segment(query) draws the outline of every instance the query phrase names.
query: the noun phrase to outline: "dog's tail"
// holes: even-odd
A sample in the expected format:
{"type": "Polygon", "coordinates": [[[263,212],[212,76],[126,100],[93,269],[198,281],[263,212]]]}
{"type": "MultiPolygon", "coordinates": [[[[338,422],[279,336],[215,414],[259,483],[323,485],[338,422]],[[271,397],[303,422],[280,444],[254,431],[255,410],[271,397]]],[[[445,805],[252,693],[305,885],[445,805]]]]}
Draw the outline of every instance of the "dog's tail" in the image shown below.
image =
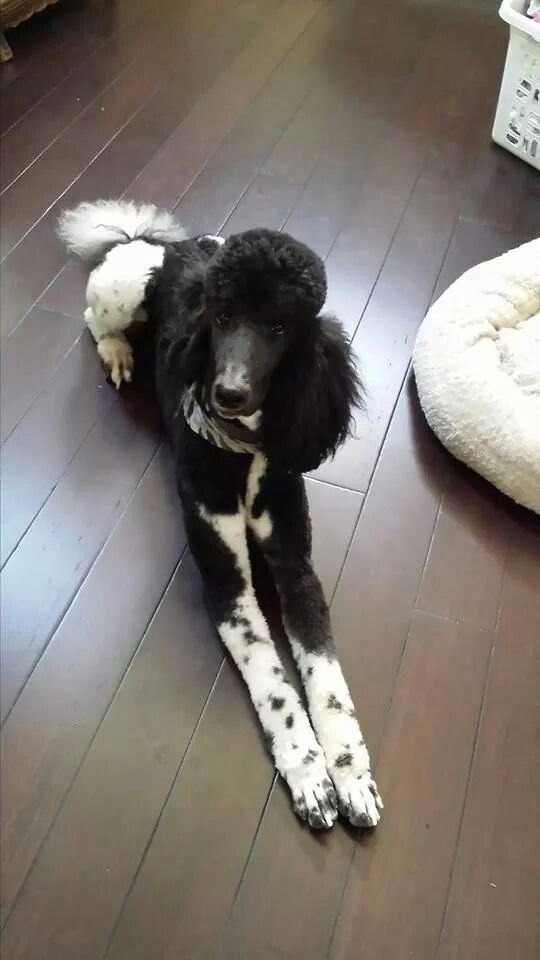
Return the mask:
{"type": "Polygon", "coordinates": [[[71,210],[64,211],[59,218],[58,233],[70,252],[74,253],[82,259],[93,262],[101,260],[109,250],[118,244],[125,244],[137,239],[146,240],[155,243],[164,243],[182,240],[186,236],[182,228],[177,224],[172,215],[151,204],[139,204],[125,200],[100,200],[90,203],[85,201],[71,210]]]}

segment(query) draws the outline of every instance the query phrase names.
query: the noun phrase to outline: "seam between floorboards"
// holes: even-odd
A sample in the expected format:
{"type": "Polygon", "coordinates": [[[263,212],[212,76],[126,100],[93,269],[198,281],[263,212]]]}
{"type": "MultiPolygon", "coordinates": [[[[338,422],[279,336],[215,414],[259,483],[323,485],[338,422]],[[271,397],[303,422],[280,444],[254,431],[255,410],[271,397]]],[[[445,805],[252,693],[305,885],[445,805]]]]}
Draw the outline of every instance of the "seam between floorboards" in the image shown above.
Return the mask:
{"type": "MultiPolygon", "coordinates": [[[[179,67],[171,66],[171,70],[166,70],[162,77],[149,86],[149,93],[140,100],[137,107],[106,141],[62,191],[46,208],[18,240],[10,248],[5,254],[1,261],[2,264],[8,259],[25,239],[41,222],[50,212],[53,208],[95,162],[122,132],[146,106],[157,92],[174,76],[179,72],[179,67]]],[[[217,14],[216,19],[208,29],[203,29],[201,34],[196,34],[194,39],[203,40],[206,36],[219,28],[220,18],[217,14]]],[[[88,111],[89,105],[78,116],[78,120],[88,111]]],[[[114,85],[117,79],[110,86],[114,85]]]]}
{"type": "Polygon", "coordinates": [[[308,480],[321,485],[330,487],[354,494],[363,498],[367,495],[367,491],[357,489],[340,484],[334,481],[325,480],[314,476],[308,473],[303,475],[305,480],[308,480]]]}
{"type": "Polygon", "coordinates": [[[497,614],[494,626],[491,631],[492,635],[492,641],[486,666],[483,689],[471,755],[461,814],[455,841],[453,859],[447,886],[445,901],[434,956],[434,960],[439,956],[447,918],[451,891],[467,806],[470,794],[473,770],[478,751],[478,743],[485,711],[485,706],[489,685],[501,614],[501,603],[510,555],[510,534],[508,534],[505,559],[501,581],[499,587],[497,614]]]}
{"type": "MultiPolygon", "coordinates": [[[[84,67],[88,60],[95,56],[105,47],[115,43],[115,39],[125,31],[133,29],[150,14],[152,4],[149,0],[148,6],[143,7],[142,12],[132,20],[128,22],[125,26],[111,32],[109,38],[98,43],[85,57],[42,97],[7,129],[2,134],[2,139],[55,91],[79,70],[84,67]]],[[[0,193],[0,197],[16,183],[34,164],[62,135],[69,127],[81,117],[87,108],[95,103],[123,74],[130,67],[136,62],[137,58],[135,55],[110,81],[100,88],[97,94],[46,144],[26,165],[13,179],[3,187],[0,193]]]]}
{"type": "Polygon", "coordinates": [[[27,882],[36,864],[42,849],[53,829],[70,793],[74,783],[113,704],[154,618],[166,592],[175,575],[185,558],[187,551],[187,545],[182,552],[180,559],[174,568],[162,591],[128,663],[99,721],[87,747],[82,756],[59,804],[56,812],[26,872],[2,926],[2,931],[6,928],[9,921],[23,892],[27,882]]]}
{"type": "MultiPolygon", "coordinates": [[[[270,80],[273,75],[283,62],[293,48],[316,19],[326,5],[326,0],[312,0],[318,3],[317,9],[284,51],[282,55],[260,85],[252,99],[254,100],[261,92],[270,80]]],[[[183,191],[177,198],[172,207],[173,212],[211,161],[224,142],[231,133],[238,122],[243,115],[249,108],[251,100],[244,107],[211,153],[183,191]]],[[[287,0],[282,0],[279,9],[285,9],[287,0]]],[[[224,223],[219,229],[223,229],[224,223]]]]}
{"type": "Polygon", "coordinates": [[[14,708],[30,679],[46,652],[49,645],[54,638],[64,619],[76,600],[80,591],[108,544],[143,481],[145,476],[156,457],[164,442],[160,439],[149,458],[140,477],[129,495],[122,510],[117,517],[106,537],[94,555],[85,574],[77,585],[75,590],[60,613],[39,655],[26,676],[14,700],[2,721],[1,728],[5,726],[14,708]]]}
{"type": "MultiPolygon", "coordinates": [[[[3,561],[0,568],[0,572],[2,571],[21,543],[24,538],[40,515],[53,493],[68,471],[71,465],[97,425],[106,415],[110,415],[111,409],[116,402],[116,397],[112,396],[109,404],[106,408],[89,427],[87,431],[81,439],[80,442],[62,471],[53,484],[45,498],[27,525],[21,533],[16,542],[3,561]]],[[[27,414],[31,411],[28,409],[27,414]]]]}
{"type": "MultiPolygon", "coordinates": [[[[410,612],[401,651],[401,655],[395,675],[390,698],[385,716],[383,728],[375,761],[374,766],[375,771],[384,747],[384,743],[400,677],[402,673],[404,660],[411,631],[414,608],[410,612]]],[[[338,924],[340,920],[343,903],[346,894],[353,865],[358,849],[358,845],[354,845],[351,854],[334,921],[323,960],[329,960],[338,924]]]]}
{"type": "MultiPolygon", "coordinates": [[[[380,445],[371,471],[367,486],[368,491],[385,444],[396,410],[399,401],[406,387],[411,368],[414,372],[413,358],[414,344],[412,344],[410,357],[403,377],[380,445]]],[[[441,260],[440,266],[433,284],[430,296],[424,316],[420,322],[420,327],[427,312],[433,304],[433,297],[438,285],[441,274],[447,259],[451,244],[454,237],[459,217],[459,213],[455,219],[448,242],[441,260]]],[[[421,174],[420,172],[407,204],[407,208],[411,201],[414,190],[421,174]]],[[[447,487],[447,483],[445,481],[441,495],[441,502],[447,487]]],[[[357,331],[366,310],[364,310],[355,332],[357,331]]],[[[392,245],[395,238],[395,233],[390,244],[392,245]]],[[[427,555],[422,575],[422,578],[427,560],[427,555]]],[[[418,588],[417,597],[420,590],[421,581],[418,588]]],[[[406,209],[402,212],[404,217],[406,209]]],[[[374,287],[373,289],[369,299],[374,291],[374,287]]],[[[388,249],[387,257],[390,251],[388,249]]],[[[433,529],[432,540],[434,534],[433,529]]],[[[439,513],[441,508],[440,504],[439,513]]]]}
{"type": "MultiPolygon", "coordinates": [[[[68,356],[75,348],[81,339],[83,331],[82,330],[65,353],[50,370],[46,379],[28,406],[24,410],[3,439],[2,438],[1,447],[5,443],[17,428],[21,422],[28,414],[40,397],[61,365],[62,365],[68,356]]],[[[77,319],[64,314],[60,315],[70,320],[77,319]]],[[[49,310],[48,312],[55,313],[58,312],[49,310]]]]}
{"type": "MultiPolygon", "coordinates": [[[[110,932],[103,952],[100,956],[100,960],[105,960],[109,952],[126,904],[139,876],[166,809],[168,803],[179,777],[192,745],[193,741],[202,722],[212,696],[228,658],[223,655],[207,694],[198,717],[181,758],[178,766],[162,804],[131,880],[128,885],[110,932]]],[[[185,554],[189,550],[186,546],[185,554]]]]}
{"type": "MultiPolygon", "coordinates": [[[[59,196],[55,200],[17,243],[9,251],[0,262],[0,267],[15,249],[37,226],[52,208],[90,167],[143,108],[147,102],[148,97],[140,106],[116,131],[102,148],[59,196]]],[[[201,92],[196,98],[184,116],[131,180],[120,194],[122,199],[148,166],[152,160],[176,131],[188,114],[205,93],[201,92]]],[[[39,295],[1,340],[2,343],[17,329],[47,291],[63,272],[70,260],[67,256],[63,264],[53,278],[46,285],[39,295]]],[[[219,29],[219,16],[209,29],[202,32],[203,38],[219,29]]],[[[172,70],[153,91],[150,97],[154,95],[176,71],[172,70]]],[[[223,72],[228,67],[224,66],[215,79],[214,83],[217,83],[223,72]]],[[[240,5],[243,0],[235,0],[232,10],[240,5]]]]}
{"type": "MultiPolygon", "coordinates": [[[[109,39],[101,41],[97,40],[96,45],[83,59],[79,61],[75,67],[67,73],[51,88],[2,132],[0,140],[12,130],[49,96],[53,92],[67,80],[69,79],[76,70],[85,65],[88,59],[94,55],[104,46],[110,42],[114,42],[114,38],[118,36],[131,27],[144,17],[151,7],[151,0],[149,0],[148,6],[143,7],[140,17],[137,17],[125,24],[120,29],[111,31],[109,39]]],[[[65,42],[61,42],[59,48],[54,48],[49,52],[53,54],[68,46],[72,43],[73,37],[69,37],[65,42]]]]}

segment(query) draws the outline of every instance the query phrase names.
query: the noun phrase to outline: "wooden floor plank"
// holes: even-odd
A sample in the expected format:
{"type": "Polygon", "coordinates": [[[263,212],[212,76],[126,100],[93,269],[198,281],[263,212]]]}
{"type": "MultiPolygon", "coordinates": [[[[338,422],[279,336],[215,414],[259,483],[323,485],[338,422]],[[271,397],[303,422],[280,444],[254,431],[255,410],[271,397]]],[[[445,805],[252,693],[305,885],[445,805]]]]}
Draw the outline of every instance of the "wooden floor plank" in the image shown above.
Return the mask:
{"type": "Polygon", "coordinates": [[[434,300],[466,271],[481,262],[490,260],[501,255],[513,247],[521,244],[525,239],[525,235],[516,233],[471,221],[459,220],[455,227],[451,242],[433,294],[434,300]]]}
{"type": "MultiPolygon", "coordinates": [[[[97,155],[103,151],[121,128],[134,116],[157,91],[178,64],[177,32],[173,22],[171,31],[157,47],[151,33],[146,42],[143,30],[134,51],[136,61],[123,72],[64,132],[26,171],[2,196],[3,223],[1,253],[3,259],[65,191],[67,185],[75,181],[97,155]],[[146,56],[140,56],[144,47],[146,56]]],[[[195,36],[199,35],[201,22],[206,25],[204,4],[200,14],[189,7],[181,18],[182,29],[189,29],[188,11],[195,22],[195,36]]]]}
{"type": "Polygon", "coordinates": [[[519,230],[519,224],[517,220],[520,202],[516,202],[524,187],[527,177],[527,167],[519,159],[503,149],[494,146],[489,150],[482,151],[475,166],[469,187],[463,203],[461,214],[464,219],[471,220],[502,229],[519,230]]]}
{"type": "Polygon", "coordinates": [[[25,321],[3,344],[1,362],[1,440],[5,440],[16,426],[43,388],[51,375],[78,339],[81,331],[81,322],[66,316],[37,307],[27,317],[25,321]]]}
{"type": "Polygon", "coordinates": [[[321,580],[328,602],[332,599],[341,571],[339,563],[344,562],[348,549],[363,503],[363,497],[355,491],[337,489],[329,485],[307,478],[306,486],[313,528],[313,553],[318,575],[321,580]]]}
{"type": "Polygon", "coordinates": [[[378,765],[378,778],[387,806],[383,828],[364,846],[357,847],[329,957],[333,960],[357,957],[359,942],[365,955],[395,960],[405,957],[432,957],[436,949],[467,786],[487,667],[493,639],[492,632],[418,613],[413,616],[378,765]]]}
{"type": "MultiPolygon", "coordinates": [[[[167,449],[163,447],[151,464],[128,507],[55,634],[49,646],[4,726],[2,744],[3,767],[2,909],[5,916],[13,904],[27,872],[43,842],[73,778],[161,596],[186,543],[180,518],[172,467],[167,449]]],[[[172,587],[173,616],[180,617],[175,591],[172,587]]],[[[199,663],[205,664],[205,648],[199,651],[199,663]]],[[[156,762],[164,760],[156,744],[156,762]]],[[[178,700],[179,711],[186,694],[178,700]]],[[[183,633],[173,633],[176,642],[183,633]]],[[[38,937],[39,949],[45,948],[38,937]]]]}
{"type": "MultiPolygon", "coordinates": [[[[132,891],[129,896],[114,934],[107,957],[137,960],[156,955],[201,957],[214,945],[230,909],[274,774],[273,767],[263,745],[263,739],[246,690],[230,663],[226,661],[220,674],[132,891]],[[201,894],[210,884],[214,893],[209,904],[201,894]],[[157,908],[160,919],[159,926],[151,921],[157,908]],[[205,835],[204,849],[200,843],[201,832],[205,835]]],[[[309,481],[309,489],[314,531],[314,564],[321,577],[326,594],[331,597],[360,507],[359,496],[309,481]]]]}
{"type": "Polygon", "coordinates": [[[272,763],[265,753],[262,738],[251,716],[241,678],[225,663],[173,789],[142,867],[120,917],[106,954],[107,960],[141,960],[156,956],[188,956],[194,960],[212,955],[218,933],[230,908],[272,780],[272,763]],[[242,761],[245,752],[251,757],[248,765],[242,761]]]}
{"type": "Polygon", "coordinates": [[[50,310],[56,310],[70,316],[82,318],[86,307],[86,288],[88,280],[88,266],[77,260],[70,260],[63,268],[39,298],[37,305],[50,310]]]}
{"type": "MultiPolygon", "coordinates": [[[[353,345],[359,356],[368,391],[368,401],[376,412],[375,416],[364,422],[361,432],[344,446],[333,462],[324,465],[317,475],[326,480],[366,491],[410,357],[416,331],[427,308],[453,232],[477,143],[477,116],[469,103],[455,112],[448,103],[448,112],[433,115],[431,135],[426,141],[427,157],[400,222],[353,341],[353,345]]],[[[465,91],[482,70],[477,61],[484,51],[465,47],[461,52],[460,82],[465,91]]],[[[339,289],[339,254],[338,250],[338,274],[330,257],[330,280],[338,290],[338,311],[344,295],[339,289]]],[[[413,166],[419,155],[419,145],[414,142],[411,154],[413,166]]],[[[396,161],[400,166],[399,178],[402,178],[401,153],[396,144],[396,161]]],[[[349,280],[345,287],[345,297],[351,292],[349,280]]],[[[461,41],[456,35],[456,56],[461,41]]]]}
{"type": "MultiPolygon", "coordinates": [[[[105,183],[109,195],[120,196],[159,146],[208,86],[216,79],[226,63],[242,48],[253,29],[252,24],[235,20],[234,9],[222,27],[215,29],[217,17],[216,6],[224,0],[204,0],[195,10],[190,6],[191,26],[176,44],[176,71],[169,84],[157,88],[154,96],[136,110],[131,120],[117,132],[108,145],[73,184],[68,185],[59,202],[55,204],[5,260],[2,268],[1,311],[2,336],[6,335],[28,310],[65,264],[66,256],[61,244],[53,235],[60,210],[78,202],[103,195],[105,183]],[[205,42],[201,48],[200,39],[204,34],[205,42]]],[[[145,200],[152,200],[151,194],[147,193],[145,200]]]]}
{"type": "MultiPolygon", "coordinates": [[[[58,10],[49,9],[22,26],[22,31],[27,33],[31,63],[4,92],[1,126],[2,134],[15,124],[56,85],[61,82],[96,45],[124,27],[142,8],[147,0],[117,0],[113,6],[105,0],[90,3],[84,0],[76,3],[65,4],[58,10]]],[[[10,34],[15,60],[19,59],[19,27],[10,34]]]]}
{"type": "Polygon", "coordinates": [[[174,208],[197,175],[225,138],[253,97],[260,91],[275,68],[320,9],[323,0],[298,0],[293,4],[280,4],[272,17],[220,79],[220,83],[211,89],[192,110],[130,188],[130,194],[139,200],[149,192],[158,204],[168,209],[174,208]]]}
{"type": "MultiPolygon", "coordinates": [[[[256,96],[191,185],[176,207],[176,214],[189,233],[217,232],[233,210],[275,143],[313,85],[321,68],[332,33],[334,20],[329,7],[323,6],[281,61],[256,96]]],[[[283,181],[288,191],[288,181],[283,181]]]]}
{"type": "Polygon", "coordinates": [[[113,401],[113,392],[105,383],[105,376],[97,357],[94,344],[87,335],[75,344],[44,388],[40,396],[3,445],[0,495],[1,537],[1,561],[2,567],[66,469],[92,427],[113,401]]]}
{"type": "Polygon", "coordinates": [[[537,683],[540,672],[540,530],[525,511],[514,510],[511,548],[504,582],[498,626],[464,818],[437,960],[461,960],[464,956],[479,960],[504,960],[509,956],[522,960],[533,960],[538,954],[538,904],[540,897],[539,817],[540,807],[540,766],[539,762],[540,706],[537,683]]]}
{"type": "Polygon", "coordinates": [[[369,154],[366,149],[363,159],[355,164],[354,170],[349,168],[338,160],[322,158],[317,164],[305,188],[284,224],[284,228],[288,233],[309,244],[322,258],[326,257],[350,207],[351,198],[358,190],[361,183],[364,163],[367,167],[369,154]]]}
{"type": "Polygon", "coordinates": [[[159,434],[155,415],[147,412],[133,395],[130,401],[115,403],[93,429],[35,521],[2,571],[2,619],[1,626],[2,648],[2,708],[4,717],[11,707],[33,666],[82,582],[93,561],[123,510],[159,443],[159,434]]]}
{"type": "Polygon", "coordinates": [[[518,213],[516,219],[517,231],[523,235],[524,239],[529,240],[537,238],[540,234],[540,184],[536,172],[533,168],[529,168],[523,184],[518,213]]]}
{"type": "Polygon", "coordinates": [[[295,204],[302,189],[298,185],[283,178],[273,177],[263,174],[258,174],[244,193],[220,232],[226,237],[246,230],[255,228],[263,224],[270,229],[281,229],[295,204]]]}
{"type": "Polygon", "coordinates": [[[0,71],[0,88],[3,92],[16,81],[20,83],[25,73],[33,71],[36,67],[36,55],[59,51],[71,38],[72,20],[70,15],[73,11],[79,19],[83,9],[83,4],[65,4],[62,14],[58,15],[58,7],[51,5],[43,11],[40,17],[30,17],[20,23],[16,30],[7,30],[6,35],[16,56],[9,61],[4,62],[0,71]]]}
{"type": "Polygon", "coordinates": [[[95,48],[83,62],[45,96],[14,127],[4,134],[0,146],[2,191],[8,188],[39,155],[49,147],[52,143],[78,115],[90,105],[129,64],[133,58],[141,57],[145,43],[150,44],[159,38],[159,31],[155,26],[152,36],[152,27],[156,22],[156,17],[170,16],[171,9],[165,1],[152,5],[152,10],[148,11],[148,0],[134,4],[134,14],[140,14],[134,23],[95,48]]]}
{"type": "Polygon", "coordinates": [[[508,541],[507,501],[496,493],[490,486],[457,465],[450,464],[448,485],[443,499],[417,600],[417,608],[447,618],[489,629],[495,628],[508,541]]]}

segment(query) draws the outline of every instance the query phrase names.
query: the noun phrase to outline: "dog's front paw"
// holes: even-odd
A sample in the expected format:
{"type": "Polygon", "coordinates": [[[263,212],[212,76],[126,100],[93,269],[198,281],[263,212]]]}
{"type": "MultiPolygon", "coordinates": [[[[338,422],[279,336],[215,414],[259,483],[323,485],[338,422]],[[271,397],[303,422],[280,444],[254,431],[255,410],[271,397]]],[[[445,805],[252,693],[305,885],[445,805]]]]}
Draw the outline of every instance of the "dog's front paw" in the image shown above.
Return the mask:
{"type": "Polygon", "coordinates": [[[131,345],[124,339],[113,336],[108,336],[103,338],[98,342],[97,350],[100,357],[107,369],[111,380],[118,391],[123,382],[130,382],[132,378],[133,366],[133,355],[131,345]]]}
{"type": "Polygon", "coordinates": [[[331,780],[326,769],[322,753],[310,748],[298,764],[287,769],[284,773],[285,778],[291,791],[293,802],[293,809],[301,819],[307,821],[313,829],[327,829],[332,827],[338,815],[338,799],[331,780]]]}
{"type": "Polygon", "coordinates": [[[338,769],[333,769],[332,775],[338,798],[339,811],[354,827],[369,828],[375,827],[380,819],[380,811],[383,807],[382,800],[378,792],[377,786],[369,770],[357,775],[350,771],[344,772],[338,769]]]}

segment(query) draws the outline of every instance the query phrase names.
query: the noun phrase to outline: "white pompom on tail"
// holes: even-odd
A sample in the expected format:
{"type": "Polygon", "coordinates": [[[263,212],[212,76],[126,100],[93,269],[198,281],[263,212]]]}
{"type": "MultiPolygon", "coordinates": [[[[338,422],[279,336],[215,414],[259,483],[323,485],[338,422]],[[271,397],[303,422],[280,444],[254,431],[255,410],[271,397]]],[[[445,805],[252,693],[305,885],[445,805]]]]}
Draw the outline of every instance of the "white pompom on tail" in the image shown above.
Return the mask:
{"type": "Polygon", "coordinates": [[[139,204],[125,200],[100,200],[90,203],[85,201],[73,209],[63,212],[59,219],[58,234],[70,251],[84,260],[98,260],[108,249],[119,243],[127,243],[135,239],[145,239],[163,243],[183,240],[186,234],[170,213],[157,208],[154,204],[139,204]]]}

